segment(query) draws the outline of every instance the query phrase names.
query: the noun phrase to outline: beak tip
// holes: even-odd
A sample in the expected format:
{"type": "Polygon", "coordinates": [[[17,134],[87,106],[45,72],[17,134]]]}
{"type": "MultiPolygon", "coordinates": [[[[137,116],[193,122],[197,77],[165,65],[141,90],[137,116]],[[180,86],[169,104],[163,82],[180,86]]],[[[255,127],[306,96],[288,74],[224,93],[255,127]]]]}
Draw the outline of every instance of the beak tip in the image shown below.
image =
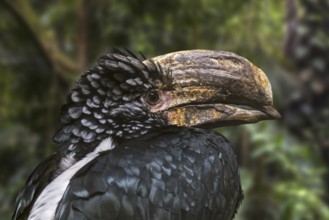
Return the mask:
{"type": "Polygon", "coordinates": [[[279,119],[281,118],[281,114],[272,106],[266,106],[262,108],[262,111],[268,115],[270,120],[279,119]]]}

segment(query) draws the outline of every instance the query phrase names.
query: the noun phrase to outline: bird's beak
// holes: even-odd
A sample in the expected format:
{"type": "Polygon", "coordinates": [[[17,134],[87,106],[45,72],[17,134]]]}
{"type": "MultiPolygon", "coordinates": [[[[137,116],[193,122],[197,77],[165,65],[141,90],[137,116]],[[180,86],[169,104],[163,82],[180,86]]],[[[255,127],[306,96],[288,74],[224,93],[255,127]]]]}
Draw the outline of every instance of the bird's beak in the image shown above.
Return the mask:
{"type": "Polygon", "coordinates": [[[263,71],[244,58],[232,53],[219,51],[199,50],[190,50],[171,53],[153,58],[155,62],[159,63],[164,71],[170,71],[172,79],[171,89],[165,93],[169,98],[165,109],[163,109],[163,113],[167,119],[169,124],[181,126],[203,126],[211,128],[215,127],[238,124],[252,123],[264,120],[277,119],[281,115],[274,109],[270,82],[263,71]]]}

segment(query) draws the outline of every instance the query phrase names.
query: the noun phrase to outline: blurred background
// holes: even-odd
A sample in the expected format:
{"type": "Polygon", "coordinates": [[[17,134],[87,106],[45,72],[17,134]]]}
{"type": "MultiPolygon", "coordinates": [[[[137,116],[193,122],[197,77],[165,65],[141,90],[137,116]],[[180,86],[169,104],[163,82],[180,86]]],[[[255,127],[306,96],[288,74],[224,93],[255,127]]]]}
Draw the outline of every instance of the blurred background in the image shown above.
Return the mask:
{"type": "Polygon", "coordinates": [[[0,0],[0,205],[0,219],[10,219],[16,194],[23,185],[34,167],[44,158],[56,150],[56,146],[52,142],[52,136],[59,124],[59,110],[74,80],[105,51],[111,47],[128,48],[136,52],[140,51],[148,57],[174,51],[199,48],[231,51],[246,57],[266,72],[272,83],[276,107],[284,117],[280,120],[263,122],[257,124],[219,129],[234,145],[241,167],[241,176],[245,195],[245,199],[236,220],[300,220],[329,219],[329,80],[329,0],[164,0],[116,0],[68,0],[64,1],[50,0],[0,0]]]}

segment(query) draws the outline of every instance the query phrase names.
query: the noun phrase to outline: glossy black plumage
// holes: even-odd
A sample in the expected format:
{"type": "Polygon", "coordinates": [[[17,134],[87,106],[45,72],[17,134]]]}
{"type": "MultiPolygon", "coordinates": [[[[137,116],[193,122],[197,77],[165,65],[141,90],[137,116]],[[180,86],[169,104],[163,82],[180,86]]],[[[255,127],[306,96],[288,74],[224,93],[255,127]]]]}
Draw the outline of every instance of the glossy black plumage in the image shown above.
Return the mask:
{"type": "Polygon", "coordinates": [[[195,128],[171,128],[164,131],[158,132],[143,136],[133,140],[129,140],[122,143],[114,149],[103,153],[79,171],[71,181],[56,211],[56,219],[98,219],[121,220],[160,220],[183,219],[196,220],[231,220],[242,198],[238,167],[236,157],[226,139],[217,133],[195,128]]]}

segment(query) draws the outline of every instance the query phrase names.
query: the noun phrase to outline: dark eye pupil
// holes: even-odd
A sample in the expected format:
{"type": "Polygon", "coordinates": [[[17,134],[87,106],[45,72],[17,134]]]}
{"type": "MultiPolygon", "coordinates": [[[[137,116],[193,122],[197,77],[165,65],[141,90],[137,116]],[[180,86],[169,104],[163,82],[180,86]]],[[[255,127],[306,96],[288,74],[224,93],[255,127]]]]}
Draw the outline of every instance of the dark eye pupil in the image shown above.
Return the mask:
{"type": "Polygon", "coordinates": [[[147,96],[147,98],[150,104],[154,104],[158,102],[159,100],[159,95],[157,91],[150,91],[147,96]]]}

